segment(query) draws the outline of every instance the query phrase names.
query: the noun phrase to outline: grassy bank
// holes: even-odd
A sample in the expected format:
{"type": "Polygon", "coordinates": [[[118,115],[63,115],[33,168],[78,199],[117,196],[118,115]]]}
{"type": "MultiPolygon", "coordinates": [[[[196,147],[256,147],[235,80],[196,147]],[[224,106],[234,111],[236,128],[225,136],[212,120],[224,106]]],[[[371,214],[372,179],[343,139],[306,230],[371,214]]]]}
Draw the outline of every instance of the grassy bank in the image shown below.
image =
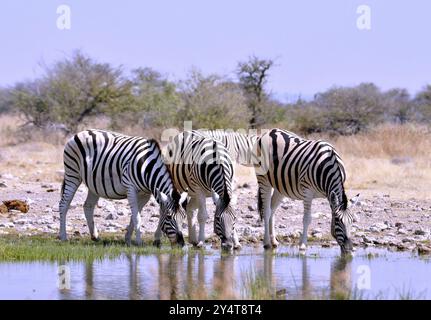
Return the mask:
{"type": "Polygon", "coordinates": [[[152,246],[152,239],[144,239],[144,246],[126,246],[122,235],[101,235],[102,241],[94,242],[87,238],[74,238],[65,242],[59,241],[55,237],[41,235],[31,236],[7,235],[0,237],[0,261],[10,262],[27,261],[74,261],[93,260],[117,257],[122,254],[133,254],[144,255],[165,253],[176,254],[184,254],[185,250],[178,248],[171,248],[168,243],[164,243],[160,249],[152,246]]]}

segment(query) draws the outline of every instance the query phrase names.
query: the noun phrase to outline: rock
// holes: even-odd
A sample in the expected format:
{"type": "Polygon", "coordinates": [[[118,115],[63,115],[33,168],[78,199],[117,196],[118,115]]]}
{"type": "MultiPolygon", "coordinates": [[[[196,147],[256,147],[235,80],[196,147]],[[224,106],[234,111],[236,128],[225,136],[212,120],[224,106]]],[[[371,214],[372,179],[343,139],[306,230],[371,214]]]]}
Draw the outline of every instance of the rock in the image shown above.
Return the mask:
{"type": "Polygon", "coordinates": [[[14,228],[15,224],[12,222],[2,222],[4,223],[0,223],[0,228],[14,228]]]}
{"type": "Polygon", "coordinates": [[[411,237],[405,237],[407,238],[403,238],[402,241],[404,243],[411,242],[415,242],[415,239],[411,237]]]}
{"type": "Polygon", "coordinates": [[[409,233],[404,229],[403,228],[399,228],[397,231],[397,233],[401,235],[405,235],[409,233]]]}
{"type": "Polygon", "coordinates": [[[8,208],[5,204],[1,203],[0,206],[0,214],[5,214],[9,212],[8,208]]]}
{"type": "Polygon", "coordinates": [[[248,219],[250,219],[254,217],[252,214],[246,214],[244,217],[248,219]]]}
{"type": "Polygon", "coordinates": [[[1,176],[3,179],[10,180],[16,179],[16,177],[11,174],[7,173],[6,174],[2,174],[1,176]]]}
{"type": "Polygon", "coordinates": [[[281,206],[282,209],[287,210],[291,209],[293,207],[291,205],[287,203],[283,203],[281,206]]]}
{"type": "Polygon", "coordinates": [[[323,233],[317,232],[315,233],[313,233],[312,236],[317,239],[322,239],[323,237],[323,233]]]}
{"type": "Polygon", "coordinates": [[[399,222],[396,222],[395,225],[395,227],[400,228],[403,226],[403,223],[399,222]]]}
{"type": "Polygon", "coordinates": [[[2,182],[0,182],[0,188],[7,188],[8,187],[6,183],[2,182]]]}
{"type": "Polygon", "coordinates": [[[123,208],[117,211],[118,216],[127,216],[129,214],[129,210],[127,208],[123,208]]]}
{"type": "Polygon", "coordinates": [[[108,220],[116,220],[118,219],[118,215],[114,213],[109,213],[106,217],[105,219],[108,220]]]}
{"type": "Polygon", "coordinates": [[[431,247],[423,244],[419,244],[417,245],[418,253],[418,254],[422,255],[426,255],[431,254],[431,247]]]}
{"type": "Polygon", "coordinates": [[[248,205],[249,212],[250,211],[256,211],[256,206],[254,205],[248,205]]]}
{"type": "Polygon", "coordinates": [[[392,164],[399,165],[410,163],[413,161],[412,157],[404,156],[402,157],[395,157],[390,160],[392,164]]]}
{"type": "Polygon", "coordinates": [[[380,223],[376,223],[369,228],[370,231],[374,232],[378,232],[388,229],[388,225],[384,224],[386,223],[382,223],[378,222],[380,223]]]}
{"type": "Polygon", "coordinates": [[[250,236],[252,233],[252,232],[251,228],[247,226],[247,228],[246,226],[243,230],[243,236],[246,237],[250,236]]]}
{"type": "Polygon", "coordinates": [[[286,227],[285,225],[281,224],[280,225],[279,223],[278,228],[283,229],[287,228],[286,227]]]}
{"type": "Polygon", "coordinates": [[[31,221],[28,219],[22,218],[24,219],[19,219],[14,221],[15,224],[22,225],[27,224],[31,221]]]}
{"type": "Polygon", "coordinates": [[[414,231],[414,235],[426,235],[427,233],[426,231],[419,229],[414,231]]]}

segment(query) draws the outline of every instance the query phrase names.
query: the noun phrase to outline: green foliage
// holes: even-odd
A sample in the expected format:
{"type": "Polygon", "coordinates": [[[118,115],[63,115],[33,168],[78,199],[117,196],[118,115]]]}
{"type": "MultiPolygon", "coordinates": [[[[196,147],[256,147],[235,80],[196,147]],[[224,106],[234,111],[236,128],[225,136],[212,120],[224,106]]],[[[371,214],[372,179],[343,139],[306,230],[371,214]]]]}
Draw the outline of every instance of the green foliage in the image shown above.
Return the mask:
{"type": "Polygon", "coordinates": [[[183,121],[193,121],[193,128],[224,129],[250,128],[277,126],[301,133],[325,132],[332,134],[355,134],[383,122],[404,123],[411,121],[429,124],[431,120],[431,85],[426,86],[413,98],[402,88],[382,91],[373,83],[365,83],[352,87],[335,87],[317,94],[312,101],[299,100],[292,104],[284,104],[272,98],[266,87],[269,75],[274,65],[274,61],[253,56],[244,62],[239,62],[236,71],[237,78],[233,80],[215,74],[205,75],[195,69],[182,81],[171,81],[159,72],[149,67],[133,69],[130,75],[125,76],[122,68],[95,61],[78,50],[69,58],[57,62],[45,69],[42,76],[34,80],[17,83],[11,88],[0,88],[0,113],[17,111],[27,119],[27,123],[42,129],[51,128],[62,128],[69,133],[76,132],[79,125],[86,124],[87,119],[102,116],[108,120],[112,129],[123,131],[128,128],[156,129],[183,128],[183,121]]]}
{"type": "Polygon", "coordinates": [[[182,97],[184,104],[179,115],[182,121],[193,120],[193,128],[206,129],[228,128],[231,129],[246,128],[249,120],[249,113],[247,109],[246,100],[239,86],[238,85],[219,76],[215,75],[204,76],[200,71],[193,70],[188,79],[182,83],[182,97]]]}

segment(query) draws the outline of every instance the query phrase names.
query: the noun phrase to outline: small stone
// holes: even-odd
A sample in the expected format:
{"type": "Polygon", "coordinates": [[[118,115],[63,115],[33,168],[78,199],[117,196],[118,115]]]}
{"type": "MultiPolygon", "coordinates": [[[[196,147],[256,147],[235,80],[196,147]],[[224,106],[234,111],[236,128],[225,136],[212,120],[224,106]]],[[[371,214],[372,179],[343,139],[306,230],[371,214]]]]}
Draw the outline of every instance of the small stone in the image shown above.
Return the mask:
{"type": "Polygon", "coordinates": [[[419,229],[414,231],[414,235],[426,235],[427,233],[423,230],[419,229]]]}
{"type": "Polygon", "coordinates": [[[286,227],[285,225],[280,224],[278,227],[278,228],[283,229],[287,228],[286,227]]]}
{"type": "Polygon", "coordinates": [[[5,184],[7,183],[2,182],[0,182],[0,188],[6,188],[9,187],[5,184]]]}
{"type": "Polygon", "coordinates": [[[401,228],[400,227],[397,231],[398,234],[405,235],[409,233],[405,230],[406,229],[401,228]]]}
{"type": "Polygon", "coordinates": [[[114,213],[109,213],[106,217],[105,219],[108,220],[114,220],[118,219],[118,215],[114,213]]]}
{"type": "Polygon", "coordinates": [[[254,217],[252,214],[246,214],[244,217],[248,219],[250,219],[254,217]]]}
{"type": "Polygon", "coordinates": [[[399,222],[396,222],[395,225],[395,227],[399,228],[403,226],[403,223],[399,222]]]}
{"type": "Polygon", "coordinates": [[[243,236],[247,237],[251,235],[252,231],[250,227],[245,227],[243,231],[243,236]]]}
{"type": "Polygon", "coordinates": [[[418,244],[417,249],[418,247],[418,254],[422,255],[426,255],[431,254],[431,247],[421,244],[418,244]]]}
{"type": "Polygon", "coordinates": [[[248,205],[249,212],[250,211],[256,211],[256,206],[254,205],[248,205]]]}
{"type": "Polygon", "coordinates": [[[287,210],[292,208],[292,206],[290,204],[284,203],[281,205],[281,208],[287,210]]]}

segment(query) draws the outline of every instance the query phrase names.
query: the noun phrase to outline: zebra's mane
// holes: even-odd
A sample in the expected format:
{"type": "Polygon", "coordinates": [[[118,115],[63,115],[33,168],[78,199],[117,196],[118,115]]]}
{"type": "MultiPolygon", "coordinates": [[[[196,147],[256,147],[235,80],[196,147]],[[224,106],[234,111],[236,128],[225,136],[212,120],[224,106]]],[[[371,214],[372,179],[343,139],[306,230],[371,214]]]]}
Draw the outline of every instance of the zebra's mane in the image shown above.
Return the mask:
{"type": "MultiPolygon", "coordinates": [[[[168,167],[166,167],[166,171],[166,172],[169,176],[170,182],[171,180],[172,192],[172,196],[171,194],[172,200],[172,207],[175,213],[177,211],[180,205],[179,201],[180,201],[181,196],[180,194],[175,187],[173,180],[172,175],[168,167]]],[[[159,143],[156,139],[152,138],[151,139],[147,139],[148,144],[153,144],[158,150],[160,159],[163,163],[166,166],[165,162],[164,161],[162,152],[161,147],[159,143]]]]}

